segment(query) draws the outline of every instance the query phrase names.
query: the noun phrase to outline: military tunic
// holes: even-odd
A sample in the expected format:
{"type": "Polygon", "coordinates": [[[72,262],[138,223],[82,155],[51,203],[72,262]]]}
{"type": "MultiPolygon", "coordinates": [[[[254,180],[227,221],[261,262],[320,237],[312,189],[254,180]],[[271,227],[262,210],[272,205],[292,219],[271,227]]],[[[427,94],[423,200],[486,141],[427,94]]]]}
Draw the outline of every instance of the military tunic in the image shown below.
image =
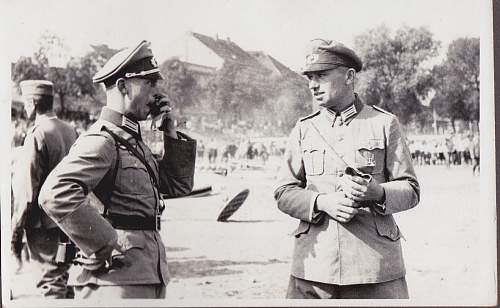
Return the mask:
{"type": "MultiPolygon", "coordinates": [[[[109,214],[130,215],[145,217],[154,217],[159,214],[159,193],[175,196],[181,196],[190,192],[193,184],[196,141],[176,139],[164,136],[164,157],[157,160],[138,135],[131,134],[120,126],[122,115],[105,107],[102,112],[101,117],[87,132],[78,139],[69,154],[51,174],[43,187],[40,199],[43,208],[70,237],[86,256],[90,256],[104,247],[116,243],[125,250],[122,268],[114,268],[107,272],[94,272],[75,266],[70,276],[70,284],[75,285],[86,285],[90,283],[100,285],[118,285],[161,284],[166,285],[169,279],[166,260],[165,247],[158,230],[131,230],[115,229],[89,201],[88,195],[91,191],[106,205],[109,214]],[[126,140],[139,151],[154,170],[160,186],[159,192],[143,163],[125,147],[121,146],[117,149],[113,137],[104,131],[104,127],[126,140]],[[118,165],[115,178],[113,178],[116,161],[118,165]]],[[[115,249],[111,255],[119,254],[115,249]]]]}
{"type": "Polygon", "coordinates": [[[27,242],[31,257],[42,264],[42,278],[37,284],[44,296],[49,297],[66,297],[67,265],[56,265],[54,261],[57,249],[59,236],[59,230],[56,225],[39,206],[38,198],[41,187],[48,175],[67,153],[77,137],[77,133],[73,127],[52,115],[38,115],[32,128],[26,136],[22,150],[15,167],[12,182],[13,198],[14,204],[12,218],[14,225],[23,227],[26,231],[27,242]]]}
{"type": "Polygon", "coordinates": [[[295,241],[291,274],[295,277],[318,282],[341,285],[348,285],[384,282],[404,277],[405,271],[400,241],[401,233],[391,214],[413,208],[419,202],[419,186],[397,117],[376,107],[366,106],[356,97],[354,112],[346,117],[333,116],[324,108],[298,121],[289,138],[285,162],[280,172],[280,179],[275,194],[279,209],[290,216],[301,220],[295,233],[295,241]],[[315,211],[314,206],[319,194],[341,191],[339,177],[343,175],[346,165],[358,168],[371,167],[371,176],[383,186],[385,193],[385,204],[369,207],[363,207],[349,223],[339,223],[323,212],[315,211]]]}

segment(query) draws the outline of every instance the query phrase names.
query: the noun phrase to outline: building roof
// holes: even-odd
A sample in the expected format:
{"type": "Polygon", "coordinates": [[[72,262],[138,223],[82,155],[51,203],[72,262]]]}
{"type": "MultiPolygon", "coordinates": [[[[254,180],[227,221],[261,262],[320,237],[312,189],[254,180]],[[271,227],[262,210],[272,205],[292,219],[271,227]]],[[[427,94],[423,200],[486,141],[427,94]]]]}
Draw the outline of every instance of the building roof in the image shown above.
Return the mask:
{"type": "Polygon", "coordinates": [[[256,65],[260,65],[258,61],[236,44],[228,39],[224,40],[217,38],[213,38],[199,33],[191,32],[191,35],[197,39],[220,57],[226,61],[235,62],[251,66],[256,65]]]}
{"type": "Polygon", "coordinates": [[[298,75],[297,73],[293,71],[273,57],[267,54],[262,51],[249,51],[248,53],[252,55],[253,57],[259,61],[261,65],[262,65],[274,73],[284,77],[285,76],[298,75]]]}

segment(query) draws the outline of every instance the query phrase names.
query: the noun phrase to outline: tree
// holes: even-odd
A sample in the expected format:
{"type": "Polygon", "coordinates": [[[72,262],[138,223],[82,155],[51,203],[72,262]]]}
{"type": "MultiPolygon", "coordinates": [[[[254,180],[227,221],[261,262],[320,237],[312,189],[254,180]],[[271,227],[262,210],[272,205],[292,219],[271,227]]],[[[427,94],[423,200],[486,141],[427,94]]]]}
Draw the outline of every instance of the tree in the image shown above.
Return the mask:
{"type": "Polygon", "coordinates": [[[186,109],[195,105],[200,101],[200,97],[203,91],[199,86],[196,79],[187,69],[183,62],[179,61],[179,59],[174,57],[167,60],[160,66],[161,72],[165,79],[158,82],[158,87],[166,94],[168,98],[173,104],[176,110],[181,113],[186,109]]]}
{"type": "Polygon", "coordinates": [[[438,114],[449,117],[455,130],[455,120],[473,121],[477,124],[479,120],[479,109],[480,75],[479,61],[480,53],[479,38],[460,38],[455,40],[449,45],[446,58],[441,64],[434,67],[433,72],[435,79],[435,86],[439,94],[432,102],[438,114]]]}
{"type": "Polygon", "coordinates": [[[437,55],[439,43],[432,38],[432,34],[426,28],[412,28],[405,26],[397,30],[392,37],[388,28],[382,25],[356,37],[355,42],[355,50],[358,51],[363,61],[364,68],[359,77],[358,89],[363,100],[370,105],[377,105],[398,115],[402,123],[406,124],[411,120],[413,115],[424,111],[418,96],[424,96],[432,85],[429,71],[424,66],[427,61],[437,55]]]}
{"type": "Polygon", "coordinates": [[[251,66],[226,60],[221,69],[217,71],[210,85],[212,99],[214,110],[224,116],[224,119],[228,122],[243,120],[245,115],[252,114],[256,109],[268,106],[266,102],[272,95],[272,83],[268,71],[262,67],[256,66],[251,66]]]}
{"type": "Polygon", "coordinates": [[[312,97],[305,78],[303,78],[296,74],[295,76],[286,76],[278,81],[279,87],[277,92],[278,94],[277,99],[272,101],[273,107],[273,118],[281,124],[282,133],[288,134],[297,121],[299,117],[309,114],[312,110],[312,97]]]}

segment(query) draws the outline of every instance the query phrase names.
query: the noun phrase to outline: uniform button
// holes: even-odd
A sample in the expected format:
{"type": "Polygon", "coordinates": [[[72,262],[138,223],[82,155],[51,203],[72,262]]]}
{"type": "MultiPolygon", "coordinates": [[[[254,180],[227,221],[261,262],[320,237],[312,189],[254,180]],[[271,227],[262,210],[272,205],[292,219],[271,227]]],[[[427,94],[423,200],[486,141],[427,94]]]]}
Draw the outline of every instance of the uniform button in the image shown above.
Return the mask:
{"type": "Polygon", "coordinates": [[[342,158],[344,157],[344,154],[339,154],[339,157],[342,158]]]}
{"type": "Polygon", "coordinates": [[[344,138],[341,136],[340,135],[337,139],[338,141],[342,141],[344,138]]]}

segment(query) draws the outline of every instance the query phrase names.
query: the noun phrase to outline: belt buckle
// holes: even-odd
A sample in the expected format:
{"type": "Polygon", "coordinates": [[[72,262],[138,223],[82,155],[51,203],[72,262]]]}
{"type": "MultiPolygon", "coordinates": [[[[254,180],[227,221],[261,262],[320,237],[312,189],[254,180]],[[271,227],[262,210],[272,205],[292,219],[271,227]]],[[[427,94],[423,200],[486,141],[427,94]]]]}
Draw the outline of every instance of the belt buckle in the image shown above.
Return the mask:
{"type": "Polygon", "coordinates": [[[161,217],[160,215],[156,215],[155,220],[155,227],[156,231],[160,231],[161,229],[161,217]]]}

